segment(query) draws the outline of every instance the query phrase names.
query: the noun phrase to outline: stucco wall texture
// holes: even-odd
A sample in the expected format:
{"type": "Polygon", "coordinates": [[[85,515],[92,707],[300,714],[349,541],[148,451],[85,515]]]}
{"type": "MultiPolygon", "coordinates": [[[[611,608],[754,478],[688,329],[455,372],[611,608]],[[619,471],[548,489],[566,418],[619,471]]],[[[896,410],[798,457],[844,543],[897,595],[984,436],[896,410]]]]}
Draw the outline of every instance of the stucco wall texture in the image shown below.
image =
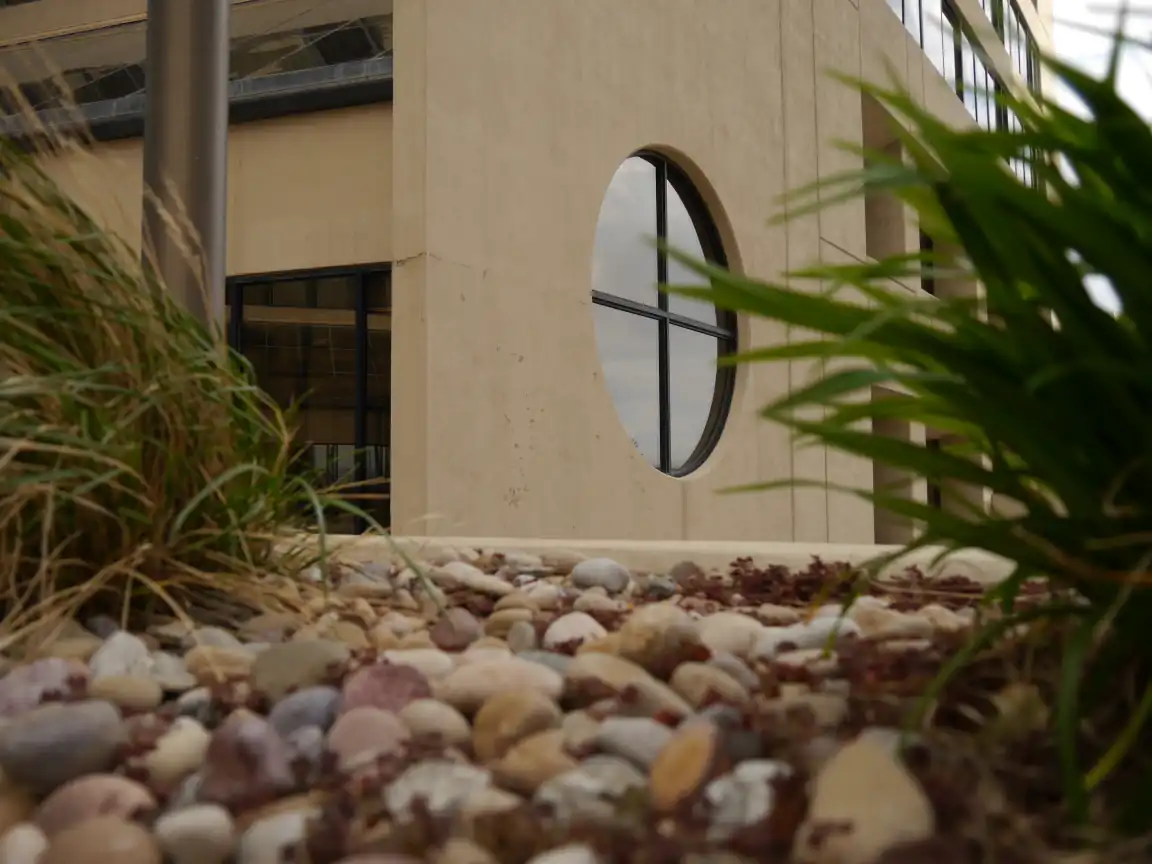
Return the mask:
{"type": "MultiPolygon", "coordinates": [[[[950,123],[971,122],[963,106],[882,0],[394,0],[394,102],[238,126],[230,139],[229,272],[238,274],[393,261],[392,513],[397,534],[589,539],[874,542],[876,522],[867,503],[820,487],[736,495],[717,494],[727,486],[792,477],[835,485],[868,486],[873,466],[817,448],[796,450],[783,431],[757,418],[757,408],[801,383],[811,371],[800,364],[741,368],[723,437],[704,466],[683,479],[660,474],[632,446],[602,377],[591,304],[592,248],[597,219],[608,183],[623,160],[643,147],[668,154],[696,182],[719,228],[732,267],[765,278],[808,263],[866,256],[864,205],[851,204],[782,227],[767,225],[783,192],[854,165],[835,142],[863,140],[861,96],[828,77],[830,69],[883,81],[889,74],[950,123]]],[[[95,145],[96,162],[69,157],[52,166],[100,215],[131,239],[139,235],[139,141],[95,145]]],[[[742,348],[799,337],[770,321],[739,321],[742,348]]],[[[1012,65],[993,35],[985,42],[989,63],[1007,79],[1012,65]]],[[[1026,16],[1039,39],[1049,39],[1048,3],[1038,12],[1025,0],[1026,16]]],[[[962,14],[980,17],[978,0],[956,0],[962,14]]]]}

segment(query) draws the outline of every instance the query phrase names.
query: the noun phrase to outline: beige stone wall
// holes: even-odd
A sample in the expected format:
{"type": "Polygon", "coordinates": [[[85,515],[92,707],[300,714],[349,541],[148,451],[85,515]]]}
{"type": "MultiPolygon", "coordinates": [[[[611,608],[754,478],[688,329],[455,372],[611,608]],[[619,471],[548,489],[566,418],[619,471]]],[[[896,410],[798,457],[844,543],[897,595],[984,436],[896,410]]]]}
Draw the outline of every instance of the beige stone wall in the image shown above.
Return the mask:
{"type": "MultiPolygon", "coordinates": [[[[392,110],[387,104],[295,116],[232,127],[229,144],[228,213],[228,273],[234,275],[383,262],[392,260],[391,226],[392,174],[392,110]]],[[[140,245],[142,186],[141,143],[139,139],[102,143],[46,160],[49,171],[89,210],[136,248],[140,245]]]]}
{"type": "MultiPolygon", "coordinates": [[[[714,4],[696,0],[486,0],[398,0],[396,6],[395,251],[404,264],[396,269],[394,423],[396,522],[401,530],[480,535],[672,539],[755,539],[872,542],[875,526],[870,507],[853,498],[816,489],[720,497],[723,486],[793,477],[862,487],[872,483],[872,466],[823,450],[794,451],[783,431],[756,419],[756,409],[805,379],[802,366],[743,368],[724,437],[705,467],[683,480],[661,475],[630,445],[601,376],[589,296],[593,233],[605,188],[621,160],[644,146],[679,154],[710,200],[736,268],[766,278],[807,262],[865,256],[864,207],[856,202],[782,229],[765,226],[781,192],[855,164],[832,142],[862,140],[861,97],[825,76],[826,69],[883,78],[888,60],[901,82],[946,118],[968,122],[960,103],[881,0],[730,0],[714,4]]],[[[781,326],[765,321],[742,321],[740,335],[746,347],[790,338],[781,326]]]]}

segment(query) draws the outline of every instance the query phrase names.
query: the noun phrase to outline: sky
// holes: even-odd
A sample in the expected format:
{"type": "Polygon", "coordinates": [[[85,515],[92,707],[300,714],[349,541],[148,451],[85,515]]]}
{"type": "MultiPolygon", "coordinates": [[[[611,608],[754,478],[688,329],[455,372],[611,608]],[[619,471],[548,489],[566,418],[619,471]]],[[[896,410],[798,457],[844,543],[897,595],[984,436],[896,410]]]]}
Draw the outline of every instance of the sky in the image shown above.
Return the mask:
{"type": "MultiPolygon", "coordinates": [[[[1086,32],[1085,26],[1112,31],[1116,27],[1120,0],[1054,0],[1055,34],[1055,51],[1062,58],[1097,74],[1102,74],[1106,68],[1112,42],[1108,37],[1086,32]]],[[[1141,110],[1152,121],[1152,52],[1130,49],[1121,67],[1119,89],[1127,100],[1141,110]]],[[[1152,0],[1131,0],[1129,5],[1130,15],[1125,31],[1130,36],[1152,44],[1152,0]]]]}
{"type": "MultiPolygon", "coordinates": [[[[1055,34],[1055,53],[1062,59],[1099,76],[1106,71],[1112,44],[1110,37],[1091,32],[1088,28],[1115,32],[1121,3],[1114,0],[1054,0],[1055,34]]],[[[1152,50],[1129,48],[1124,55],[1119,70],[1118,91],[1133,107],[1152,122],[1152,50]]],[[[1125,32],[1130,37],[1152,44],[1152,0],[1131,0],[1125,32]]],[[[1088,281],[1087,286],[1100,306],[1115,311],[1119,310],[1116,296],[1107,284],[1098,279],[1088,281]]],[[[1070,109],[1076,107],[1076,98],[1058,88],[1057,95],[1070,109]]]]}

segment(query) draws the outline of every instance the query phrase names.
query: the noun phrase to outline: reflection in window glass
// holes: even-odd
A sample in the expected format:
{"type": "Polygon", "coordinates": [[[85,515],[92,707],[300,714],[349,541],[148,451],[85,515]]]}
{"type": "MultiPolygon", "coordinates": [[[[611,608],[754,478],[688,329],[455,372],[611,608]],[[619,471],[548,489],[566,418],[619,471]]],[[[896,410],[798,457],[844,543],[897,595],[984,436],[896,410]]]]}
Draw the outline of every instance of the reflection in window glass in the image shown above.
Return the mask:
{"type": "MultiPolygon", "coordinates": [[[[668,246],[698,259],[707,259],[701,243],[699,234],[686,205],[671,183],[666,183],[667,211],[667,230],[668,246]]],[[[670,294],[668,298],[668,311],[711,324],[716,324],[716,308],[711,304],[702,300],[670,294]]],[[[668,262],[667,285],[708,285],[707,279],[681,263],[670,258],[668,262]]]]}
{"type": "Polygon", "coordinates": [[[597,345],[604,377],[623,426],[635,445],[650,463],[660,467],[659,330],[657,321],[597,304],[594,308],[597,345]]]}
{"type": "Polygon", "coordinates": [[[700,197],[684,173],[658,153],[643,153],[629,158],[615,176],[602,204],[593,254],[593,295],[597,341],[605,381],[626,431],[645,458],[660,471],[685,475],[700,465],[718,440],[731,394],[732,369],[717,370],[716,358],[735,349],[734,320],[708,303],[677,297],[655,289],[655,284],[702,284],[693,271],[673,261],[651,236],[694,257],[722,265],[726,263],[716,230],[700,197]]]}
{"type": "Polygon", "coordinates": [[[688,465],[700,440],[704,437],[712,413],[717,373],[718,343],[714,337],[683,328],[674,327],[670,329],[669,346],[670,380],[676,383],[670,389],[671,466],[674,472],[688,465]]]}
{"type": "Polygon", "coordinates": [[[656,166],[641,157],[631,157],[623,163],[612,178],[601,209],[596,230],[593,264],[593,288],[597,291],[648,304],[657,303],[658,266],[657,255],[652,244],[657,235],[656,166]]]}
{"type": "Polygon", "coordinates": [[[922,6],[922,13],[923,49],[934,67],[943,75],[945,58],[942,24],[943,11],[940,0],[921,0],[922,6]]]}
{"type": "MultiPolygon", "coordinates": [[[[386,528],[390,524],[389,477],[391,349],[390,316],[370,310],[369,302],[388,302],[390,278],[386,267],[338,273],[308,273],[231,282],[227,290],[231,342],[251,363],[258,384],[282,406],[297,405],[297,448],[300,470],[318,470],[324,483],[358,482],[345,493],[386,528]],[[356,310],[362,303],[370,313],[360,318],[356,310]]],[[[343,534],[364,529],[352,515],[335,507],[327,516],[329,529],[343,534]]]]}

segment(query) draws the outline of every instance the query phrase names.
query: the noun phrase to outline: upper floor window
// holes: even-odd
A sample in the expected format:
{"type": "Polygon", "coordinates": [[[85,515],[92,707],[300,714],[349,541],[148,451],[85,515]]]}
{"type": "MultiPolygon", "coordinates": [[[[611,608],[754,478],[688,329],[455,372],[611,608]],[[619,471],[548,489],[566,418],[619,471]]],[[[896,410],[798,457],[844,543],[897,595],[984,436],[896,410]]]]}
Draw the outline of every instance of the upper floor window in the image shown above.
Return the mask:
{"type": "MultiPolygon", "coordinates": [[[[255,78],[389,56],[392,51],[392,14],[350,17],[370,11],[375,4],[362,0],[335,0],[322,4],[311,4],[301,0],[289,0],[285,3],[252,3],[237,7],[233,12],[230,69],[232,80],[255,78]]],[[[125,24],[112,24],[73,34],[0,49],[0,74],[17,83],[31,108],[42,110],[114,100],[143,92],[147,21],[135,21],[125,24]]],[[[20,107],[0,93],[0,113],[18,113],[20,107]]]]}

